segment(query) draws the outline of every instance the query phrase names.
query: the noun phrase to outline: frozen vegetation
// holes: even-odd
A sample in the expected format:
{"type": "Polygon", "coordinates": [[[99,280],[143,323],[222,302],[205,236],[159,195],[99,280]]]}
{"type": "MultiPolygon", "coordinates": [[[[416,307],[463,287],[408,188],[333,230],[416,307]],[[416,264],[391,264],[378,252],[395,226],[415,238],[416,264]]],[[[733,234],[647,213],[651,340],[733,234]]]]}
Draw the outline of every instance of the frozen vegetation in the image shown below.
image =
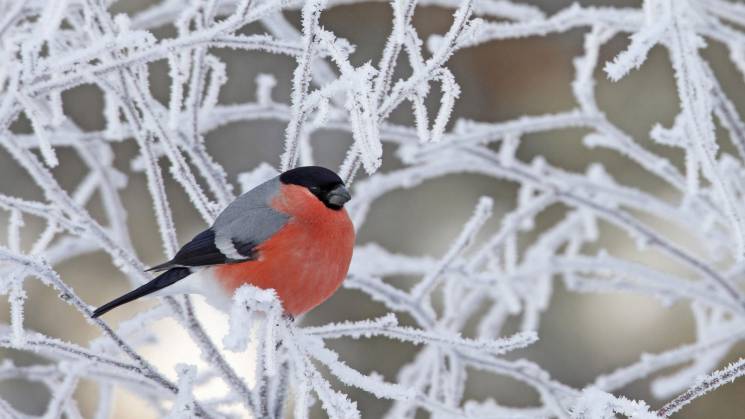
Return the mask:
{"type": "MultiPolygon", "coordinates": [[[[0,364],[0,380],[21,378],[46,385],[52,394],[44,418],[82,417],[73,395],[81,378],[99,383],[98,419],[109,416],[113,385],[127,388],[167,417],[228,418],[227,406],[261,417],[308,417],[309,407],[318,402],[330,418],[360,418],[358,406],[343,391],[351,386],[392,402],[387,418],[412,418],[420,411],[437,418],[557,418],[667,417],[686,407],[687,403],[745,374],[745,359],[726,366],[727,351],[745,338],[745,171],[745,124],[701,53],[708,39],[727,46],[732,63],[745,75],[745,5],[718,0],[646,0],[641,8],[570,6],[550,15],[534,6],[503,0],[391,0],[390,32],[379,55],[357,66],[348,57],[356,46],[323,27],[318,20],[327,9],[358,0],[202,0],[165,0],[131,16],[111,14],[108,0],[0,0],[0,146],[43,191],[43,200],[27,200],[0,192],[0,208],[8,218],[7,235],[0,244],[0,289],[10,302],[9,324],[0,327],[0,346],[39,354],[49,361],[38,365],[0,364]],[[206,149],[205,134],[229,123],[255,120],[279,121],[286,125],[282,155],[239,176],[239,183],[250,186],[280,170],[314,162],[313,133],[322,128],[350,133],[353,143],[335,169],[352,186],[351,217],[359,229],[375,201],[396,189],[415,188],[429,179],[468,172],[520,185],[517,200],[496,231],[482,231],[497,197],[478,199],[470,219],[452,220],[463,224],[443,254],[426,257],[395,253],[371,242],[358,247],[345,287],[361,291],[390,310],[384,317],[312,327],[286,321],[272,291],[240,288],[230,315],[230,332],[221,342],[209,339],[188,298],[164,298],[161,304],[113,328],[104,319],[90,319],[93,301],[83,301],[56,271],[54,266],[92,252],[104,252],[134,287],[150,279],[131,239],[121,192],[131,173],[144,173],[159,228],[164,260],[173,256],[179,245],[163,179],[174,178],[206,224],[237,194],[234,182],[206,149]],[[695,341],[658,353],[641,355],[637,361],[600,376],[583,389],[554,380],[540,365],[520,357],[521,349],[536,342],[543,313],[549,307],[557,280],[576,293],[631,292],[687,305],[696,323],[695,341]],[[572,90],[577,106],[559,113],[531,115],[504,121],[475,121],[450,118],[461,89],[447,63],[455,52],[497,40],[558,35],[577,28],[583,29],[584,49],[575,59],[572,90]],[[596,74],[618,81],[643,66],[651,47],[668,51],[679,99],[679,114],[672,125],[657,124],[648,134],[654,142],[683,150],[684,168],[646,148],[610,120],[596,102],[596,74]],[[583,172],[571,172],[551,165],[545,158],[523,161],[515,155],[524,135],[580,127],[587,130],[583,146],[615,151],[677,192],[667,200],[617,181],[597,162],[583,172]],[[83,346],[24,327],[24,311],[42,309],[26,291],[29,281],[42,281],[100,330],[101,337],[83,346]],[[208,369],[180,364],[177,381],[170,380],[137,352],[141,342],[132,336],[165,315],[175,318],[204,356],[208,369]],[[290,56],[296,64],[290,80],[267,74],[257,77],[254,101],[225,105],[217,100],[227,78],[225,64],[213,52],[224,48],[290,56]],[[414,344],[419,353],[391,379],[354,370],[326,343],[330,340],[375,336],[414,344]],[[540,403],[531,407],[506,407],[495,401],[470,400],[463,388],[474,370],[518,380],[538,392],[540,403]],[[105,130],[84,132],[66,113],[62,92],[84,84],[97,86],[104,98],[105,130]],[[640,250],[663,254],[677,265],[680,276],[618,255],[598,244],[599,226],[610,226],[634,241],[640,250]],[[453,12],[448,31],[422,40],[411,20],[421,5],[453,12]],[[54,173],[62,149],[78,155],[87,173],[77,186],[63,188],[54,173]],[[225,351],[240,351],[248,345],[256,349],[256,381],[246,383],[224,358],[225,351]],[[148,80],[151,62],[167,61],[171,91],[166,103],[154,99],[148,80]],[[655,400],[637,401],[618,396],[618,388],[651,376],[655,400]],[[207,400],[193,396],[195,387],[215,377],[232,389],[228,398],[207,400]],[[135,142],[139,152],[126,173],[114,167],[113,143],[135,142]],[[601,62],[598,50],[618,35],[628,38],[627,47],[610,62],[601,62]],[[659,228],[654,218],[664,219],[695,240],[699,252],[659,228]],[[555,205],[566,209],[563,217],[537,231],[535,217],[555,205]],[[382,171],[383,143],[395,150],[400,169],[382,171]],[[28,241],[23,220],[43,219],[44,232],[28,241]],[[399,274],[420,278],[408,291],[385,278],[399,274]],[[288,103],[274,100],[272,90],[276,84],[292,85],[288,103]],[[393,110],[411,111],[411,127],[389,121],[393,110]],[[20,134],[10,128],[21,117],[30,121],[34,134],[20,134]],[[171,25],[174,37],[155,38],[152,29],[171,25]],[[300,11],[301,25],[291,24],[282,10],[300,11]],[[519,333],[504,332],[506,319],[519,319],[519,333]],[[95,219],[89,209],[97,199],[105,215],[95,219]],[[261,35],[239,32],[250,23],[262,28],[261,35]],[[416,326],[399,325],[401,313],[414,320],[416,326]],[[404,61],[408,65],[405,77],[396,67],[404,61]],[[463,334],[467,324],[476,325],[474,334],[463,334]]],[[[0,400],[0,417],[25,418],[11,403],[0,400]]]]}

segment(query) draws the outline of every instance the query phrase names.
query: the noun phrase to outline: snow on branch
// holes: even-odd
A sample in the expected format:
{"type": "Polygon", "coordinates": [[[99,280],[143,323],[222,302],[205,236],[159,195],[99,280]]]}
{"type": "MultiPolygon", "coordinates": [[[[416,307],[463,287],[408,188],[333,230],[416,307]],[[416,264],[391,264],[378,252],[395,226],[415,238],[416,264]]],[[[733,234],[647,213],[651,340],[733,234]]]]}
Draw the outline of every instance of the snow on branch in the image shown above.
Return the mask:
{"type": "MultiPolygon", "coordinates": [[[[645,0],[640,8],[569,6],[552,14],[518,1],[389,0],[392,19],[382,48],[360,61],[361,48],[323,25],[328,10],[366,0],[251,0],[158,1],[131,16],[112,13],[109,1],[0,1],[0,149],[41,192],[35,199],[0,190],[0,295],[8,300],[7,324],[0,324],[0,347],[33,353],[43,359],[34,365],[0,362],[0,382],[19,379],[42,384],[51,393],[43,417],[83,417],[74,398],[82,379],[98,386],[97,419],[112,415],[114,390],[121,387],[150,405],[162,417],[232,418],[237,412],[261,418],[306,417],[317,400],[330,418],[358,418],[364,414],[347,393],[353,387],[389,402],[388,418],[441,417],[556,417],[560,418],[669,417],[693,400],[745,375],[745,360],[722,366],[730,350],[745,339],[745,297],[742,280],[745,269],[745,122],[703,51],[710,40],[723,44],[740,75],[745,77],[745,7],[722,0],[645,0]],[[358,243],[345,288],[358,291],[388,311],[383,317],[308,327],[284,315],[274,291],[244,286],[234,295],[227,336],[216,342],[207,334],[189,298],[165,297],[160,305],[114,327],[90,316],[92,301],[85,301],[56,270],[59,263],[78,264],[82,255],[103,252],[134,287],[149,280],[124,202],[127,182],[144,176],[149,206],[157,223],[163,260],[174,255],[180,242],[170,194],[181,193],[207,224],[237,195],[284,170],[316,161],[315,138],[324,130],[339,131],[352,139],[335,164],[355,198],[346,206],[357,228],[364,227],[378,200],[396,190],[417,188],[429,180],[465,173],[514,184],[517,197],[486,196],[473,203],[472,216],[444,221],[462,226],[442,248],[442,254],[402,254],[375,243],[358,243]],[[583,389],[564,384],[524,354],[523,348],[540,343],[540,325],[555,295],[558,280],[571,293],[633,293],[688,307],[695,321],[695,339],[598,375],[583,389]],[[465,83],[448,67],[456,52],[499,40],[557,36],[576,29],[583,30],[582,52],[574,59],[573,108],[491,122],[456,118],[465,83]],[[680,107],[673,124],[658,122],[648,132],[653,142],[683,151],[686,164],[678,165],[616,125],[596,100],[597,74],[616,82],[644,66],[653,49],[668,52],[680,107]],[[582,171],[566,171],[542,155],[526,162],[519,152],[525,136],[580,127],[583,147],[608,149],[665,185],[667,197],[618,180],[597,161],[582,171]],[[211,151],[210,133],[231,123],[269,121],[284,125],[284,148],[277,160],[242,169],[235,182],[211,151]],[[35,280],[50,288],[101,334],[86,344],[35,331],[24,315],[40,307],[30,285],[35,280]],[[142,346],[156,338],[150,324],[167,316],[175,320],[204,358],[204,366],[179,364],[173,381],[142,355],[142,346]],[[417,351],[392,377],[358,369],[334,349],[336,341],[384,339],[417,351]],[[240,82],[255,86],[255,98],[241,103],[220,102],[231,71],[220,50],[264,56],[283,56],[293,67],[240,82]],[[516,408],[494,399],[475,400],[466,388],[473,371],[518,380],[540,396],[535,406],[516,408]],[[68,112],[77,105],[65,93],[84,84],[101,92],[103,128],[85,131],[68,112]],[[666,257],[674,270],[627,257],[608,245],[608,231],[620,240],[631,240],[638,251],[666,257]],[[433,6],[451,14],[448,28],[424,38],[414,18],[433,6]],[[166,62],[169,86],[166,101],[154,93],[151,63],[166,62]],[[652,400],[631,400],[617,393],[630,384],[650,377],[652,400]],[[250,381],[225,358],[250,349],[256,356],[250,381]],[[213,379],[230,389],[226,398],[201,397],[200,386],[213,379]],[[625,49],[606,63],[600,50],[618,36],[629,39],[625,49]],[[73,184],[58,173],[73,154],[83,173],[73,184]],[[291,24],[287,11],[299,11],[300,25],[291,24]],[[415,278],[409,289],[399,285],[400,276],[415,278]],[[130,143],[136,155],[124,154],[118,143],[130,143]],[[273,90],[277,85],[290,93],[288,101],[273,90]],[[168,36],[155,35],[162,26],[173,29],[168,36]],[[171,179],[179,186],[175,193],[165,187],[171,179]],[[16,128],[25,118],[32,132],[16,128]],[[726,132],[733,148],[721,136],[717,124],[726,132]],[[544,221],[547,211],[564,214],[544,221]],[[367,176],[354,182],[361,168],[367,176]]],[[[25,418],[11,400],[0,400],[0,417],[25,418]]]]}
{"type": "Polygon", "coordinates": [[[732,382],[745,374],[745,359],[741,359],[736,362],[729,365],[725,368],[714,372],[700,380],[700,382],[696,384],[657,411],[657,416],[669,417],[697,398],[702,396],[716,389],[721,386],[732,382]]]}

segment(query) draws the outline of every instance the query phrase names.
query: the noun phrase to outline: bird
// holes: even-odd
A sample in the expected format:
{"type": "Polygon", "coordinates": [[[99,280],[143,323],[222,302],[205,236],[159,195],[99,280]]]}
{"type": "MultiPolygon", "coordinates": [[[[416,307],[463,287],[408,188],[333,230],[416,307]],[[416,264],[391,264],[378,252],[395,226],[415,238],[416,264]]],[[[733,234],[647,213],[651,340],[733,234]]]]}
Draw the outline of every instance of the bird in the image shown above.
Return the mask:
{"type": "Polygon", "coordinates": [[[210,304],[224,311],[229,311],[233,292],[246,283],[262,289],[274,289],[286,314],[293,318],[309,311],[329,298],[339,287],[345,278],[351,261],[355,239],[354,227],[344,205],[352,198],[341,178],[334,171],[318,166],[304,166],[288,170],[241,195],[228,205],[216,218],[213,225],[198,234],[178,251],[171,260],[148,269],[160,274],[149,282],[97,308],[91,315],[96,318],[119,306],[145,296],[162,296],[184,294],[202,294],[210,304]]]}

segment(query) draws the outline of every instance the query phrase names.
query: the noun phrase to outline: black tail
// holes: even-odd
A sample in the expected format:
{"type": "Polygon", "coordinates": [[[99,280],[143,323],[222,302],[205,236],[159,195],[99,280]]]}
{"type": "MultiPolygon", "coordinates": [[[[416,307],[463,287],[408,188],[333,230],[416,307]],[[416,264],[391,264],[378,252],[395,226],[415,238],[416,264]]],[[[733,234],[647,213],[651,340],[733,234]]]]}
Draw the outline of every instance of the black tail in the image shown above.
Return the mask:
{"type": "Polygon", "coordinates": [[[176,267],[168,270],[147,283],[109,302],[98,308],[93,312],[92,317],[96,318],[117,307],[124,304],[169,286],[193,273],[190,268],[180,267],[176,267]]]}

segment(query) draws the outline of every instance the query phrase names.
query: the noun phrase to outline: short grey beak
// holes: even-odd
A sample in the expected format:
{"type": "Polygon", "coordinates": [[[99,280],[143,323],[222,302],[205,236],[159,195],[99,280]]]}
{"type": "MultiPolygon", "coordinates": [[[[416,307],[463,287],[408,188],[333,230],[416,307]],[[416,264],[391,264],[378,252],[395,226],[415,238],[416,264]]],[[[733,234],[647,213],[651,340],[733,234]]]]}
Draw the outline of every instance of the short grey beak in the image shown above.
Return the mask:
{"type": "Polygon", "coordinates": [[[348,191],[343,185],[339,185],[327,194],[327,201],[330,205],[334,206],[341,207],[352,198],[348,191]]]}

